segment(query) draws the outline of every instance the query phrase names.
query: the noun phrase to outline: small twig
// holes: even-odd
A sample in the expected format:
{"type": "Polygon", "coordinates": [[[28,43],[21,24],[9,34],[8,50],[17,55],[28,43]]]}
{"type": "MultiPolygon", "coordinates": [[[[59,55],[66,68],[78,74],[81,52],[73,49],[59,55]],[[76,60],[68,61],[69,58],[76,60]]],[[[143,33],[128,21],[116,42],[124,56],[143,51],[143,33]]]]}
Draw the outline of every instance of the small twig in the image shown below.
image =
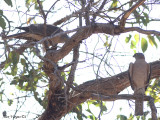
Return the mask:
{"type": "MultiPolygon", "coordinates": [[[[46,24],[47,14],[45,15],[43,8],[39,0],[37,0],[37,4],[38,3],[40,8],[40,12],[41,12],[44,20],[44,24],[43,28],[44,36],[47,36],[46,31],[47,33],[47,28],[46,24]]],[[[45,47],[46,52],[49,47],[47,43],[47,41],[46,41],[43,43],[45,47]]]]}
{"type": "Polygon", "coordinates": [[[72,62],[60,67],[59,65],[58,69],[62,71],[68,67],[69,67],[74,64],[75,64],[75,61],[72,61],[72,62]]]}
{"type": "MultiPolygon", "coordinates": [[[[67,81],[66,92],[67,96],[69,93],[69,91],[73,83],[76,69],[77,67],[79,56],[79,52],[80,44],[79,44],[73,48],[73,61],[71,61],[75,63],[71,66],[71,68],[70,73],[67,81]]],[[[80,13],[79,16],[79,26],[82,27],[82,13],[80,13]]],[[[82,9],[84,9],[84,5],[82,1],[82,9]]]]}
{"type": "Polygon", "coordinates": [[[96,18],[99,13],[104,7],[107,0],[104,0],[99,8],[95,13],[93,16],[92,22],[94,23],[96,18]]]}
{"type": "Polygon", "coordinates": [[[20,47],[16,49],[16,48],[13,50],[19,54],[22,54],[25,50],[26,49],[29,47],[33,46],[34,44],[35,46],[35,42],[29,41],[25,42],[24,44],[20,45],[20,47]]]}
{"type": "Polygon", "coordinates": [[[86,7],[84,8],[74,12],[69,15],[68,15],[61,19],[53,23],[53,25],[57,26],[58,25],[65,22],[71,18],[77,16],[78,16],[78,14],[82,13],[88,8],[86,7]]]}
{"type": "Polygon", "coordinates": [[[140,33],[149,35],[152,34],[156,35],[160,35],[160,32],[159,31],[151,30],[145,30],[138,27],[127,27],[129,28],[124,28],[123,33],[132,31],[136,31],[140,33]]]}
{"type": "Polygon", "coordinates": [[[55,4],[59,1],[61,0],[57,0],[56,2],[55,0],[55,3],[51,6],[46,14],[47,17],[50,11],[55,5],[55,4]]]}
{"type": "Polygon", "coordinates": [[[46,17],[47,17],[45,14],[41,4],[39,0],[37,0],[37,2],[39,5],[40,11],[45,21],[46,21],[46,17]]]}

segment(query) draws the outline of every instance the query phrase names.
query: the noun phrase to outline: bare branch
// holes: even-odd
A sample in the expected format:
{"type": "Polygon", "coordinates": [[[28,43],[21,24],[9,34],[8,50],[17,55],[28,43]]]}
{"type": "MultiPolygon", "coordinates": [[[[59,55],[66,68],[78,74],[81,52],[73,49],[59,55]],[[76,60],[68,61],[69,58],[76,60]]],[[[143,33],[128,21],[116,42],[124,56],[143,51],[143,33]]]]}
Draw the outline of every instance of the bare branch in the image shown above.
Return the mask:
{"type": "MultiPolygon", "coordinates": [[[[77,31],[66,43],[65,43],[61,49],[55,52],[48,52],[46,55],[46,57],[54,61],[55,62],[56,62],[63,58],[77,45],[78,45],[80,41],[89,37],[93,34],[96,33],[104,33],[112,35],[117,35],[123,33],[129,32],[131,31],[135,31],[145,34],[149,35],[148,34],[160,35],[160,32],[152,30],[144,30],[140,28],[136,27],[124,28],[123,30],[119,27],[121,26],[116,26],[110,23],[104,24],[106,23],[97,23],[93,26],[86,26],[78,28],[72,31],[78,30],[77,31]]],[[[64,33],[56,34],[55,36],[47,37],[46,38],[41,40],[36,43],[40,43],[46,39],[50,39],[57,36],[61,34],[64,34],[65,32],[64,33]]],[[[71,30],[70,32],[72,32],[71,30]]]]}
{"type": "Polygon", "coordinates": [[[55,25],[56,26],[65,22],[71,18],[73,17],[77,17],[78,15],[79,14],[84,12],[86,8],[82,9],[81,9],[72,13],[69,15],[68,15],[61,19],[53,23],[53,25],[55,25]]]}
{"type": "Polygon", "coordinates": [[[103,1],[101,5],[97,11],[93,14],[93,17],[92,22],[94,23],[97,16],[98,14],[99,16],[99,12],[103,9],[105,5],[107,0],[103,0],[103,1]]]}
{"type": "Polygon", "coordinates": [[[75,61],[75,62],[72,66],[70,72],[67,82],[67,90],[66,90],[68,95],[70,88],[72,85],[75,78],[75,72],[77,67],[79,56],[79,51],[80,45],[79,45],[77,46],[73,49],[73,61],[75,61]]]}
{"type": "Polygon", "coordinates": [[[120,26],[122,29],[125,25],[125,23],[127,19],[134,10],[135,10],[147,0],[140,0],[128,10],[125,12],[120,21],[120,26]]]}
{"type": "Polygon", "coordinates": [[[123,32],[126,33],[124,32],[136,31],[140,33],[148,35],[152,34],[157,35],[158,35],[159,37],[160,33],[159,31],[151,30],[144,30],[138,27],[127,27],[129,28],[124,28],[123,32]]]}
{"type": "Polygon", "coordinates": [[[37,0],[38,5],[39,4],[41,14],[42,14],[45,22],[46,24],[46,18],[47,16],[45,14],[41,4],[39,0],[37,0]]]}

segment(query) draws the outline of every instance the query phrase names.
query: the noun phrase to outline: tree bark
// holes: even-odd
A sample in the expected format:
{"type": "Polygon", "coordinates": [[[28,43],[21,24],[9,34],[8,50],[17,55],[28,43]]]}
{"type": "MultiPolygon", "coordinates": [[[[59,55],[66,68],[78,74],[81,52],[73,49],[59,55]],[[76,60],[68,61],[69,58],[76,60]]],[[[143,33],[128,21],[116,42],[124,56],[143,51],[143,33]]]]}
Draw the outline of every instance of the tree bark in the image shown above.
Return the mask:
{"type": "MultiPolygon", "coordinates": [[[[120,29],[122,28],[111,23],[95,23],[95,24],[87,26],[81,27],[75,30],[77,32],[71,36],[71,38],[66,42],[65,43],[62,48],[56,51],[51,51],[47,52],[44,58],[45,58],[44,66],[44,70],[49,77],[50,86],[48,98],[48,106],[47,108],[39,119],[40,120],[58,120],[73,109],[73,108],[89,99],[94,99],[92,96],[93,93],[104,95],[115,95],[119,94],[119,93],[130,85],[128,77],[128,71],[126,71],[111,77],[92,80],[91,80],[80,85],[76,87],[71,86],[73,85],[68,85],[66,81],[60,76],[61,72],[56,66],[58,61],[60,60],[70,53],[74,47],[78,45],[82,40],[87,38],[93,34],[100,33],[104,33],[112,35],[119,35],[119,34],[131,31],[137,31],[144,34],[150,34],[152,33],[156,35],[160,35],[160,32],[156,31],[149,30],[145,30],[138,28],[134,27],[130,28],[126,28],[120,29]],[[68,93],[65,89],[65,86],[70,86],[72,90],[72,91],[68,93]]],[[[151,79],[155,78],[160,76],[160,61],[156,61],[152,63],[150,63],[152,67],[152,72],[151,79]]],[[[41,40],[42,41],[49,38],[54,37],[64,33],[61,33],[54,36],[48,37],[41,40]]]]}
{"type": "MultiPolygon", "coordinates": [[[[51,95],[53,96],[49,103],[48,107],[39,119],[40,120],[58,120],[73,109],[73,108],[89,99],[93,99],[97,100],[97,98],[95,98],[94,99],[93,94],[99,94],[107,96],[108,95],[118,95],[118,93],[119,93],[130,85],[128,77],[128,71],[124,71],[126,72],[123,72],[114,76],[105,78],[97,79],[89,81],[86,82],[74,88],[75,87],[71,88],[74,89],[70,93],[67,99],[66,98],[64,94],[64,91],[59,91],[59,93],[63,93],[63,95],[58,96],[61,97],[57,99],[58,95],[58,93],[56,99],[55,97],[56,95],[51,95]]],[[[152,71],[151,74],[151,79],[156,78],[160,76],[160,61],[156,61],[151,63],[150,62],[152,71]]],[[[56,94],[56,92],[54,93],[56,94]]]]}
{"type": "MultiPolygon", "coordinates": [[[[160,35],[160,32],[153,30],[144,30],[140,28],[136,27],[129,27],[121,29],[121,27],[113,24],[111,23],[94,23],[96,24],[92,25],[81,27],[75,30],[78,31],[64,44],[62,48],[56,51],[51,51],[46,54],[45,58],[49,59],[56,63],[70,53],[74,47],[78,45],[80,42],[81,41],[91,36],[92,34],[103,33],[111,35],[120,35],[118,34],[134,31],[136,31],[140,33],[150,35],[148,34],[160,35]]],[[[42,41],[44,41],[46,39],[50,39],[59,35],[58,33],[57,35],[49,37],[47,37],[41,40],[42,41]]]]}

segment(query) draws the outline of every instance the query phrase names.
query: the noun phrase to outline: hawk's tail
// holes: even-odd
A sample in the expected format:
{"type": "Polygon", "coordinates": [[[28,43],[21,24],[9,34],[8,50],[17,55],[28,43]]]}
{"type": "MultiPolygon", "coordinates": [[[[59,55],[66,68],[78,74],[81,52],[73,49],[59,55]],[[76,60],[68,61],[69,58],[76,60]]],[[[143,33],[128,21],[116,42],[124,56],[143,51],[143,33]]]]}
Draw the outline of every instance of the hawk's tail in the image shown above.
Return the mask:
{"type": "Polygon", "coordinates": [[[141,89],[135,90],[135,93],[133,94],[138,95],[138,99],[135,100],[135,116],[139,116],[137,115],[142,116],[143,114],[143,98],[145,91],[145,89],[143,88],[139,88],[141,89]]]}
{"type": "Polygon", "coordinates": [[[135,116],[141,115],[139,116],[143,115],[143,99],[139,99],[135,101],[135,116]]]}

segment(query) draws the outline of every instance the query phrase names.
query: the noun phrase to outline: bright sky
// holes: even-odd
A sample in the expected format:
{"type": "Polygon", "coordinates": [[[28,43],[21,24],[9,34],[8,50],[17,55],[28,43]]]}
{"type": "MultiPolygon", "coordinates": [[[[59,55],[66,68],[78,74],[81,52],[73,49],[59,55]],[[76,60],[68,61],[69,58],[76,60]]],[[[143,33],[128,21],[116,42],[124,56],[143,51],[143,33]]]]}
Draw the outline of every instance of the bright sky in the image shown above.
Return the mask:
{"type": "MultiPolygon", "coordinates": [[[[112,50],[114,50],[118,52],[121,52],[121,54],[117,53],[113,53],[113,55],[117,54],[118,55],[113,57],[115,58],[109,58],[111,59],[113,64],[117,63],[117,67],[116,65],[114,71],[116,73],[127,70],[130,62],[134,62],[134,59],[132,58],[133,52],[130,48],[130,45],[126,45],[125,40],[126,34],[122,34],[122,35],[114,37],[113,46],[112,50]]],[[[102,116],[102,120],[106,120],[115,119],[117,114],[123,114],[127,116],[132,112],[133,114],[134,112],[134,106],[133,102],[131,102],[124,100],[120,100],[122,101],[110,102],[106,102],[107,108],[108,109],[107,113],[102,116]],[[132,103],[132,107],[128,105],[132,103]],[[121,106],[123,109],[120,111],[121,106]]],[[[85,62],[84,64],[80,63],[76,74],[76,81],[80,84],[87,81],[88,80],[95,79],[96,77],[93,71],[93,67],[83,68],[86,66],[93,64],[92,60],[85,62]]],[[[12,25],[19,26],[21,22],[22,23],[25,23],[27,19],[24,14],[21,19],[16,15],[17,13],[14,7],[12,8],[8,7],[3,1],[0,1],[0,8],[3,10],[7,10],[3,13],[8,16],[9,20],[13,21],[12,25]]],[[[99,42],[99,43],[97,39],[102,40],[96,35],[92,35],[90,38],[85,41],[88,45],[90,44],[91,46],[87,46],[87,51],[92,53],[94,49],[96,49],[96,54],[100,55],[99,53],[105,53],[107,49],[100,49],[103,44],[99,42]],[[95,48],[95,44],[96,44],[100,44],[95,48]]],[[[20,111],[21,111],[22,115],[27,114],[23,112],[25,111],[29,111],[35,113],[41,113],[41,107],[37,104],[36,104],[34,99],[32,97],[31,99],[27,99],[27,101],[24,105],[20,111]]],[[[149,49],[145,52],[146,60],[148,62],[154,61],[159,59],[159,48],[157,50],[156,48],[149,45],[149,49]]],[[[11,107],[8,107],[7,102],[0,103],[0,118],[3,117],[1,113],[5,110],[9,112],[9,114],[15,113],[15,109],[18,103],[18,99],[11,107]]],[[[64,7],[61,11],[54,14],[52,16],[56,16],[53,22],[53,17],[52,19],[48,19],[48,23],[52,23],[64,16],[64,14],[70,14],[70,11],[64,7]]],[[[13,93],[15,93],[15,87],[8,84],[5,85],[6,91],[6,95],[9,95],[9,98],[14,98],[16,97],[8,94],[13,93]]],[[[160,22],[156,22],[151,24],[146,28],[149,29],[153,29],[159,31],[160,22]]],[[[149,14],[154,17],[156,13],[156,18],[160,18],[160,13],[157,13],[157,11],[160,11],[158,7],[155,8],[154,7],[152,13],[149,14]]],[[[64,26],[64,30],[67,29],[72,29],[77,27],[78,26],[77,21],[73,23],[75,24],[70,25],[66,28],[64,26]]],[[[121,92],[124,94],[131,94],[133,93],[130,87],[121,92]]],[[[52,1],[48,0],[44,5],[44,9],[48,10],[48,6],[52,5],[52,1]]],[[[100,110],[98,108],[94,109],[92,105],[91,107],[96,116],[98,116],[100,110]]],[[[90,56],[86,56],[85,54],[81,54],[80,59],[81,60],[85,60],[86,58],[90,58],[90,56]]],[[[39,23],[43,23],[43,20],[40,18],[35,20],[39,23]]],[[[15,4],[20,5],[24,5],[23,1],[19,1],[15,4]]],[[[86,50],[86,45],[82,44],[81,50],[86,50]]],[[[70,56],[67,56],[64,60],[64,62],[68,62],[68,59],[70,59],[70,56]]],[[[35,13],[34,9],[32,7],[31,11],[33,11],[27,14],[33,13],[31,14],[34,15],[35,13]]],[[[94,59],[94,64],[97,64],[101,61],[94,59]]],[[[108,75],[104,74],[104,70],[102,67],[103,74],[100,74],[104,77],[108,77],[106,76],[108,75]]],[[[29,119],[33,118],[32,114],[28,114],[30,115],[26,118],[29,119]]],[[[8,78],[6,79],[7,82],[10,83],[12,79],[8,78]]],[[[60,1],[59,5],[64,4],[64,1],[60,1]]],[[[23,6],[22,8],[17,8],[22,10],[20,11],[25,11],[23,6]]],[[[138,50],[136,51],[140,51],[140,47],[136,49],[138,50]]],[[[72,118],[71,114],[67,117],[72,118]]],[[[135,32],[131,33],[134,34],[138,34],[135,32]]],[[[157,42],[159,47],[160,44],[159,42],[157,42]]],[[[145,105],[145,110],[148,109],[145,105]]],[[[103,57],[101,54],[101,59],[103,57]]],[[[141,37],[144,35],[140,35],[141,37]]],[[[104,38],[102,37],[102,39],[106,39],[104,38]]],[[[25,93],[21,93],[22,95],[25,93]]],[[[113,74],[112,71],[111,74],[113,74]]],[[[17,114],[20,115],[20,113],[17,114]]],[[[58,6],[57,9],[59,8],[58,6]]],[[[14,32],[15,33],[18,31],[14,32]]],[[[102,66],[104,65],[103,63],[102,66]]]]}

